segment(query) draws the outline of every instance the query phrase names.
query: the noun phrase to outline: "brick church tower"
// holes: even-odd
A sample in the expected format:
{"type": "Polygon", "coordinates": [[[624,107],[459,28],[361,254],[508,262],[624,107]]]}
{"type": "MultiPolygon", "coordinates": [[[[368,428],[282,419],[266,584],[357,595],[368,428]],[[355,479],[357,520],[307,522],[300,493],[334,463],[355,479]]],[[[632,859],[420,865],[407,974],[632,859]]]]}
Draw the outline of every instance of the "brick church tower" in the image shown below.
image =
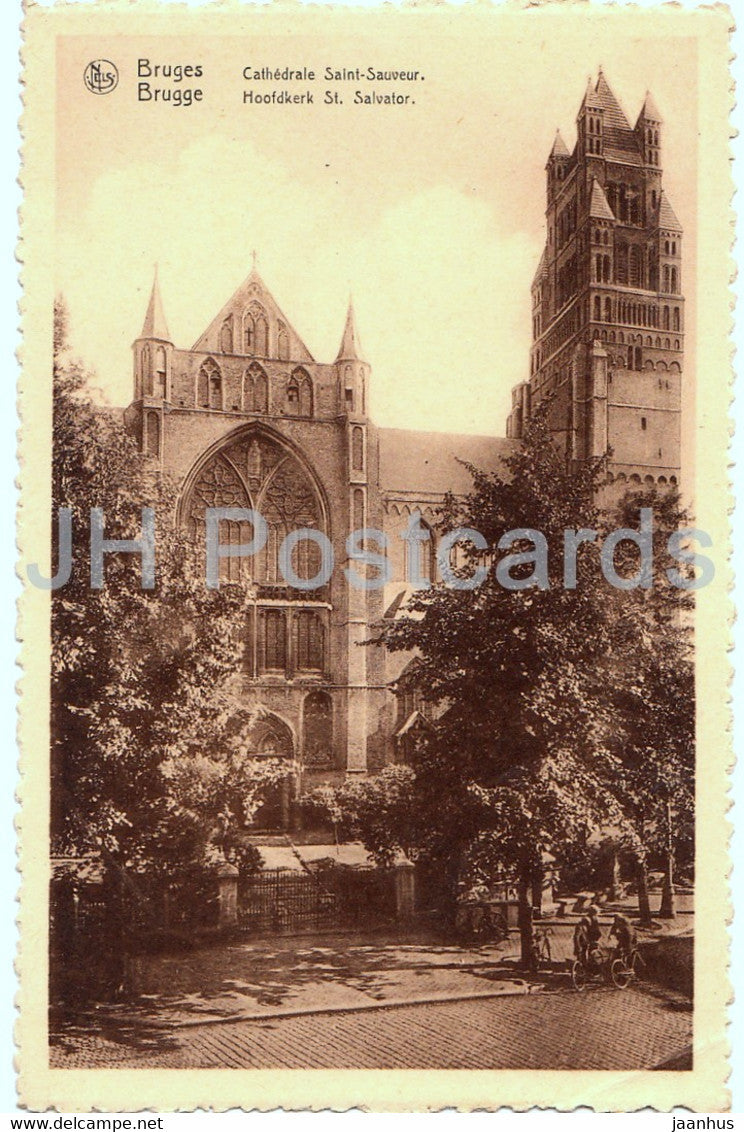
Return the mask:
{"type": "Polygon", "coordinates": [[[677,484],[680,464],[680,402],[684,344],[684,302],[681,292],[681,228],[662,186],[661,151],[662,119],[649,93],[634,126],[630,125],[601,70],[596,85],[590,81],[577,117],[577,141],[571,154],[558,132],[547,162],[546,244],[532,286],[532,338],[530,378],[513,389],[507,436],[520,439],[532,411],[544,400],[550,399],[549,419],[557,441],[570,460],[602,455],[610,448],[609,480],[616,483],[677,484]]]}

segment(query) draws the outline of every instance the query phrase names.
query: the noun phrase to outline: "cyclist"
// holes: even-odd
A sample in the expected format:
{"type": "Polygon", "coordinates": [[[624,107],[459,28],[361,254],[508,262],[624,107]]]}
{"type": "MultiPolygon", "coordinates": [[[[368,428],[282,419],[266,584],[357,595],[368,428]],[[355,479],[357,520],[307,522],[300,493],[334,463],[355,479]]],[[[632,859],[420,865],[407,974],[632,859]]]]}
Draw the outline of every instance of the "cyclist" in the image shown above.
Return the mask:
{"type": "Polygon", "coordinates": [[[574,929],[573,942],[574,957],[586,967],[587,962],[588,946],[588,929],[589,923],[586,916],[581,916],[574,929]]]}
{"type": "Polygon", "coordinates": [[[587,910],[587,929],[586,927],[587,941],[586,960],[585,964],[588,968],[597,966],[597,961],[596,957],[601,939],[601,927],[598,920],[599,909],[593,903],[587,910]]]}
{"type": "Polygon", "coordinates": [[[626,965],[630,963],[633,954],[637,946],[637,934],[635,928],[623,914],[616,914],[609,935],[617,938],[613,957],[622,959],[626,965]]]}

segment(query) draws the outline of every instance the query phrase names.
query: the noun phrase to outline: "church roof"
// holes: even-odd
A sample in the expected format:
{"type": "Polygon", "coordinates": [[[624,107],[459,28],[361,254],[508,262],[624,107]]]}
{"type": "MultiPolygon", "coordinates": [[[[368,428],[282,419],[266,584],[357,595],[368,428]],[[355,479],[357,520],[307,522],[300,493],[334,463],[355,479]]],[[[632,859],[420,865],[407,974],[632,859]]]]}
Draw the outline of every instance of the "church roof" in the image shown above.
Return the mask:
{"type": "Polygon", "coordinates": [[[591,77],[588,80],[587,87],[582,101],[581,108],[603,109],[602,103],[596,92],[591,77]]]}
{"type": "Polygon", "coordinates": [[[597,106],[603,110],[603,154],[606,158],[618,160],[627,164],[642,165],[642,154],[639,140],[605,77],[604,72],[600,69],[593,96],[597,106]]]}
{"type": "Polygon", "coordinates": [[[221,329],[227,320],[232,320],[234,348],[230,353],[242,354],[240,336],[242,332],[243,315],[251,307],[258,313],[264,312],[270,326],[269,343],[270,356],[275,356],[276,337],[272,330],[278,322],[282,323],[288,339],[288,358],[292,361],[313,363],[314,359],[302,340],[289,323],[254,266],[248,276],[193,345],[192,351],[220,352],[221,329]]]}
{"type": "Polygon", "coordinates": [[[604,113],[603,119],[605,128],[609,125],[618,129],[630,130],[630,125],[620,105],[610,87],[601,68],[595,89],[596,96],[604,113]]]}
{"type": "Polygon", "coordinates": [[[640,111],[638,120],[643,119],[660,123],[663,121],[650,91],[647,91],[642,109],[640,111]]]}
{"type": "Polygon", "coordinates": [[[544,247],[539,262],[532,281],[532,287],[545,275],[546,271],[547,249],[544,247]]]}
{"type": "Polygon", "coordinates": [[[165,318],[158,280],[158,270],[156,265],[151,293],[140,337],[160,339],[167,342],[171,341],[165,318]]]}
{"type": "Polygon", "coordinates": [[[551,157],[569,157],[570,155],[569,151],[559,129],[557,129],[551,152],[551,157]]]}
{"type": "Polygon", "coordinates": [[[352,361],[361,359],[361,351],[352,300],[350,298],[348,308],[344,330],[336,361],[352,361]]]}
{"type": "Polygon", "coordinates": [[[379,480],[382,493],[400,493],[406,496],[442,496],[449,491],[461,496],[472,488],[472,476],[460,461],[466,461],[481,469],[492,472],[498,470],[504,458],[513,451],[517,443],[503,438],[464,434],[456,434],[399,429],[380,428],[378,432],[379,454],[379,480]]]}
{"type": "Polygon", "coordinates": [[[677,231],[681,233],[683,229],[663,189],[660,196],[656,223],[659,228],[677,231]]]}
{"type": "Polygon", "coordinates": [[[592,184],[589,213],[590,217],[613,220],[615,219],[603,189],[595,177],[592,184]]]}

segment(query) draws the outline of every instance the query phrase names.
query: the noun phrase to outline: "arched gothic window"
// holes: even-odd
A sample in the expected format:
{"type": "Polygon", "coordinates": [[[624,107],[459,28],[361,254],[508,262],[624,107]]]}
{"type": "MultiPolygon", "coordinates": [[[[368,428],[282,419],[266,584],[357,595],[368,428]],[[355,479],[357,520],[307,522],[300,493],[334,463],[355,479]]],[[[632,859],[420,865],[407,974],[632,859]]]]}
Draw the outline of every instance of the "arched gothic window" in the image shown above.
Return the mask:
{"type": "Polygon", "coordinates": [[[268,381],[266,373],[258,363],[253,363],[245,373],[243,380],[243,411],[265,414],[268,412],[268,381]]]}
{"type": "Polygon", "coordinates": [[[298,671],[309,672],[322,672],[324,661],[324,639],[323,626],[320,613],[314,610],[300,610],[296,616],[296,663],[298,671]]]}
{"type": "Polygon", "coordinates": [[[166,352],[164,346],[158,346],[156,351],[154,392],[156,396],[165,398],[167,395],[167,369],[166,352]]]}
{"type": "Polygon", "coordinates": [[[352,521],[354,530],[362,530],[365,526],[365,506],[364,491],[360,488],[355,488],[352,495],[352,521]]]}
{"type": "Polygon", "coordinates": [[[263,666],[264,670],[284,672],[286,668],[287,654],[286,627],[286,614],[283,610],[263,609],[261,613],[263,645],[263,666]]]}
{"type": "Polygon", "coordinates": [[[277,353],[279,360],[288,360],[289,356],[289,340],[286,328],[283,323],[279,322],[278,324],[277,353]]]}
{"type": "Polygon", "coordinates": [[[242,321],[243,341],[243,353],[249,356],[268,357],[268,320],[264,309],[259,302],[253,302],[244,313],[242,321]]]}
{"type": "Polygon", "coordinates": [[[233,328],[232,317],[230,316],[223,322],[220,333],[220,352],[228,354],[233,353],[233,328]]]}
{"type": "Polygon", "coordinates": [[[268,357],[268,322],[262,313],[255,318],[255,355],[259,357],[268,357]]]}
{"type": "Polygon", "coordinates": [[[219,409],[223,408],[222,395],[222,380],[220,368],[213,359],[209,358],[200,367],[197,378],[197,406],[203,408],[214,408],[219,409]]]}
{"type": "Polygon", "coordinates": [[[628,280],[628,245],[624,242],[620,242],[617,247],[616,254],[616,280],[618,284],[626,285],[628,280]]]}
{"type": "Polygon", "coordinates": [[[142,383],[141,387],[143,395],[147,395],[151,393],[152,388],[151,369],[151,354],[149,345],[145,344],[142,348],[140,356],[140,371],[142,383]]]}
{"type": "Polygon", "coordinates": [[[435,534],[429,523],[419,515],[419,526],[422,532],[427,532],[429,537],[425,540],[404,540],[404,579],[407,584],[412,585],[416,572],[424,585],[433,583],[436,579],[436,545],[435,534]]]}
{"type": "Polygon", "coordinates": [[[303,705],[303,722],[304,726],[303,759],[305,765],[309,767],[324,768],[333,766],[333,710],[331,698],[327,693],[315,689],[306,696],[303,705]]]}
{"type": "Polygon", "coordinates": [[[312,380],[306,370],[300,367],[293,371],[287,390],[287,402],[288,412],[297,415],[308,417],[313,415],[313,387],[312,380]]]}
{"type": "Polygon", "coordinates": [[[361,427],[355,426],[352,431],[352,469],[355,471],[362,471],[364,466],[363,451],[363,431],[361,427]]]}
{"type": "Polygon", "coordinates": [[[286,405],[287,413],[291,415],[300,415],[300,388],[298,383],[293,377],[290,381],[287,387],[286,400],[286,405]]]}
{"type": "MultiPolygon", "coordinates": [[[[299,528],[308,528],[326,532],[323,508],[317,490],[308,473],[290,451],[261,429],[252,428],[229,441],[205,462],[191,483],[180,507],[181,520],[192,533],[198,546],[203,547],[205,540],[205,508],[210,507],[235,507],[257,510],[265,520],[268,530],[267,544],[255,557],[221,559],[220,577],[229,581],[251,580],[260,585],[286,586],[279,567],[279,550],[288,533],[299,528]]],[[[320,551],[316,543],[303,539],[294,549],[292,564],[294,571],[302,578],[313,578],[319,573],[320,551]]],[[[248,543],[253,538],[250,524],[241,524],[240,531],[229,529],[224,522],[220,527],[220,542],[248,543]]]]}
{"type": "Polygon", "coordinates": [[[255,351],[255,324],[253,316],[250,311],[245,311],[243,318],[243,350],[246,355],[253,355],[255,351]]]}

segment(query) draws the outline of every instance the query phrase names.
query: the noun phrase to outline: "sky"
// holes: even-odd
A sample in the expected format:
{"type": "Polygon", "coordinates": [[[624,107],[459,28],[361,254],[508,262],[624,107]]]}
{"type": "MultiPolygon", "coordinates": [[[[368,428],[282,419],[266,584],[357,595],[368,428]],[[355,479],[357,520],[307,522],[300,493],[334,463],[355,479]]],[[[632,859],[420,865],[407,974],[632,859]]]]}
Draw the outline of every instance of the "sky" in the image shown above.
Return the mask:
{"type": "Polygon", "coordinates": [[[448,11],[348,14],[337,21],[326,10],[322,24],[312,12],[259,21],[248,14],[229,36],[59,37],[58,50],[55,283],[70,308],[72,344],[113,404],[131,400],[131,343],[140,331],[156,261],[168,325],[176,346],[190,347],[249,272],[255,250],[261,276],[318,362],[336,358],[349,295],[353,295],[364,356],[372,366],[370,412],[379,425],[502,435],[513,384],[527,377],[530,340],[530,285],[544,241],[545,163],[557,126],[572,148],[576,116],[587,81],[600,65],[632,124],[650,87],[664,120],[664,185],[685,230],[683,285],[687,298],[688,359],[694,348],[694,290],[696,137],[695,41],[656,34],[640,39],[625,33],[629,23],[579,17],[556,24],[543,12],[525,37],[525,23],[448,11]],[[243,66],[418,68],[425,81],[400,87],[416,99],[409,107],[352,107],[353,81],[342,106],[244,107],[243,89],[286,85],[242,81],[243,66]],[[136,101],[137,59],[203,66],[204,103],[180,108],[136,101]],[[107,97],[89,94],[81,80],[87,61],[109,57],[120,69],[119,87],[107,97]]]}

